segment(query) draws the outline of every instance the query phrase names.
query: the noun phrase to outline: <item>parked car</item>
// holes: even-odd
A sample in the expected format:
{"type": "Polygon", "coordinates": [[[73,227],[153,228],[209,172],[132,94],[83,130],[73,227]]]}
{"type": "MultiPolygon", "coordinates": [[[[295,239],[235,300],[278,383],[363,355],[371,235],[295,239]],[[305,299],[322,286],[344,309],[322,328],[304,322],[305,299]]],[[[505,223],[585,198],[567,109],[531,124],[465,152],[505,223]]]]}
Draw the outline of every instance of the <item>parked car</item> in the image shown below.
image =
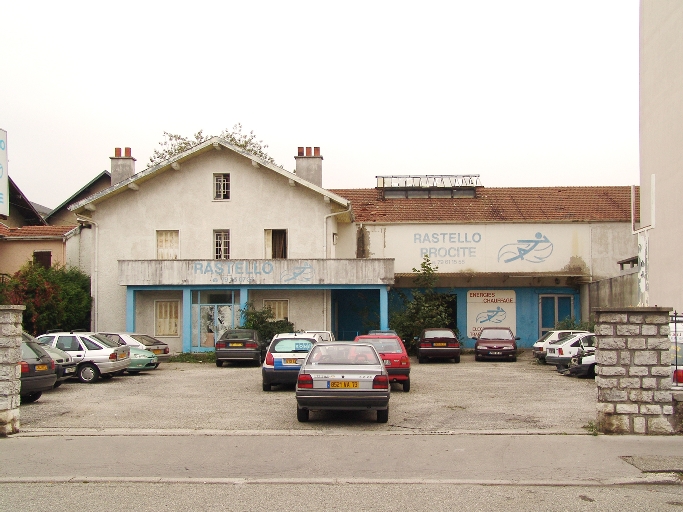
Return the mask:
{"type": "Polygon", "coordinates": [[[312,330],[308,330],[303,332],[306,334],[317,334],[320,336],[320,340],[326,342],[332,342],[336,341],[334,334],[330,331],[312,330]]]}
{"type": "Polygon", "coordinates": [[[418,363],[425,363],[429,359],[435,358],[454,359],[455,364],[460,362],[461,348],[460,341],[452,330],[447,328],[429,328],[423,330],[419,339],[417,351],[418,359],[418,363]]]}
{"type": "Polygon", "coordinates": [[[100,377],[109,378],[116,374],[125,370],[130,362],[130,346],[121,346],[104,336],[89,332],[57,332],[42,335],[37,337],[37,341],[42,345],[46,345],[58,348],[68,353],[77,364],[76,375],[82,383],[95,383],[100,377]]]}
{"type": "MultiPolygon", "coordinates": [[[[56,348],[45,345],[40,345],[48,354],[55,363],[55,371],[57,379],[52,388],[57,388],[66,380],[75,376],[76,368],[76,364],[68,353],[56,348]]],[[[39,343],[36,338],[26,332],[22,332],[22,341],[31,341],[39,343]]]]}
{"type": "Polygon", "coordinates": [[[377,410],[377,422],[385,424],[388,420],[390,392],[389,375],[376,350],[372,345],[352,342],[338,342],[336,343],[318,343],[312,347],[300,369],[296,385],[297,419],[301,422],[309,421],[309,410],[377,410]]]}
{"type": "Polygon", "coordinates": [[[34,402],[39,399],[43,392],[52,389],[57,379],[54,362],[45,350],[36,341],[28,340],[30,341],[22,340],[21,347],[22,359],[20,363],[21,370],[20,381],[20,397],[21,403],[29,403],[34,402]]]}
{"type": "Polygon", "coordinates": [[[535,342],[532,348],[533,356],[541,362],[545,362],[546,351],[549,344],[559,339],[575,334],[588,332],[589,331],[577,330],[550,330],[535,342]]]}
{"type": "Polygon", "coordinates": [[[216,366],[221,367],[223,362],[232,361],[253,361],[257,366],[261,364],[264,349],[265,345],[258,332],[253,329],[228,329],[223,333],[215,344],[216,366]]]}
{"type": "Polygon", "coordinates": [[[401,384],[404,392],[410,392],[410,359],[402,340],[396,335],[378,334],[376,335],[364,335],[356,336],[354,342],[366,343],[371,344],[377,351],[380,356],[387,371],[391,382],[396,382],[401,384]]]}
{"type": "Polygon", "coordinates": [[[520,339],[513,334],[512,330],[506,327],[484,327],[477,338],[472,338],[475,342],[475,360],[480,361],[486,359],[498,359],[516,361],[517,357],[517,346],[516,341],[520,339]]]}
{"type": "Polygon", "coordinates": [[[572,358],[566,373],[571,376],[595,378],[595,370],[596,364],[595,351],[595,347],[583,347],[578,350],[576,355],[572,358]]]}
{"type": "Polygon", "coordinates": [[[595,334],[591,333],[579,333],[555,341],[550,344],[546,351],[546,363],[556,366],[558,370],[562,370],[567,369],[572,358],[578,353],[579,349],[589,347],[595,347],[597,340],[595,334]]]}
{"type": "Polygon", "coordinates": [[[286,333],[275,336],[268,347],[262,367],[262,391],[270,391],[273,385],[286,384],[295,385],[302,362],[315,343],[320,341],[319,334],[301,333],[286,333]]]}
{"type": "Polygon", "coordinates": [[[130,361],[125,371],[130,374],[137,374],[143,371],[154,370],[159,366],[157,355],[150,351],[131,346],[130,349],[130,361]]]}
{"type": "Polygon", "coordinates": [[[121,345],[127,345],[152,352],[157,356],[158,362],[168,362],[171,356],[169,347],[166,343],[146,334],[137,333],[115,332],[100,332],[100,334],[105,336],[121,345]]]}

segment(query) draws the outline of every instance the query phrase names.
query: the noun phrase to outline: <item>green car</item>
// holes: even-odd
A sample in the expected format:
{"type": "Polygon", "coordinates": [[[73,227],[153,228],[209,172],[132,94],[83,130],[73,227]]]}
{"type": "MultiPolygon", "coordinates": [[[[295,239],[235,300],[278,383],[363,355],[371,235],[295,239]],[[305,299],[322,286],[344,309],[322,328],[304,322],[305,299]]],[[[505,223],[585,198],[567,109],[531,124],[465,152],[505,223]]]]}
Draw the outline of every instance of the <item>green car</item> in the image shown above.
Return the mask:
{"type": "Polygon", "coordinates": [[[150,351],[133,347],[131,345],[130,350],[130,362],[126,370],[130,374],[136,374],[142,371],[153,370],[157,368],[159,363],[156,354],[150,351]]]}

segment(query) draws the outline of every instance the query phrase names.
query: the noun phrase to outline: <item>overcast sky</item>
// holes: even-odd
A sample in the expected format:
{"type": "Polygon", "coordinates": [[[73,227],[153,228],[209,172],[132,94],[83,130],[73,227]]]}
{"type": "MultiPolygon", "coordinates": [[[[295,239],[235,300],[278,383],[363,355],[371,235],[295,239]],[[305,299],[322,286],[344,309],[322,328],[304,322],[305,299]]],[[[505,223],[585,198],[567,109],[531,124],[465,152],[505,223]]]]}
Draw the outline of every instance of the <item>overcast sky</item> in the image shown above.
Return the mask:
{"type": "Polygon", "coordinates": [[[302,2],[298,1],[134,2],[2,2],[0,9],[0,127],[8,131],[9,174],[30,200],[52,208],[59,205],[103,170],[108,170],[115,147],[131,147],[138,171],[144,170],[165,131],[190,136],[200,129],[211,135],[239,123],[263,140],[275,162],[293,171],[297,146],[321,146],[324,188],[372,188],[377,175],[479,174],[485,187],[574,185],[585,186],[638,184],[638,0],[499,0],[302,2]]]}

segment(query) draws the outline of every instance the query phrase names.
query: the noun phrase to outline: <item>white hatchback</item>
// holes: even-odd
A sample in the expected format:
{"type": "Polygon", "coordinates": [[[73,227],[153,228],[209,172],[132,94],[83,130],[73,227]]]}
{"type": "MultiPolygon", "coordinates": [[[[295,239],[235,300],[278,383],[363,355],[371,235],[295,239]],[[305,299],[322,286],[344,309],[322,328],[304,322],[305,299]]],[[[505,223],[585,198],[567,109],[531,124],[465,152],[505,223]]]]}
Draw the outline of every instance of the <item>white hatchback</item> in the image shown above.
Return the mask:
{"type": "Polygon", "coordinates": [[[553,342],[571,335],[581,333],[585,333],[588,331],[580,330],[550,330],[534,343],[532,350],[533,355],[540,361],[545,362],[547,348],[553,342]]]}
{"type": "Polygon", "coordinates": [[[119,372],[125,371],[130,362],[130,348],[126,346],[121,346],[109,339],[96,333],[80,332],[56,332],[38,336],[37,340],[40,344],[55,347],[68,353],[77,364],[76,375],[81,382],[88,383],[95,383],[100,377],[109,378],[119,372]]]}
{"type": "Polygon", "coordinates": [[[556,366],[558,370],[563,370],[569,367],[572,357],[576,356],[580,349],[585,349],[589,347],[595,347],[597,342],[596,334],[584,332],[554,341],[547,347],[545,359],[547,364],[551,364],[556,366]]]}

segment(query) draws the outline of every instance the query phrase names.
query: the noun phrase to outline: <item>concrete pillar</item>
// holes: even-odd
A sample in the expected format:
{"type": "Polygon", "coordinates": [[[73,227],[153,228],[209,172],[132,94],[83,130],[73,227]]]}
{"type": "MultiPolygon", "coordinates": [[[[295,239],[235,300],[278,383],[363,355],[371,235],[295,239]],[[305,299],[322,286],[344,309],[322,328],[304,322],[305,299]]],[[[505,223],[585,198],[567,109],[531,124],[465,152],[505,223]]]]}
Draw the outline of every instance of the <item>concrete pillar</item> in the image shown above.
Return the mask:
{"type": "Polygon", "coordinates": [[[0,436],[4,437],[18,432],[20,427],[20,383],[21,369],[18,363],[21,361],[22,317],[25,306],[21,305],[10,306],[6,305],[0,305],[0,436]]]}
{"type": "Polygon", "coordinates": [[[594,310],[596,317],[595,332],[597,336],[596,356],[597,420],[598,430],[605,433],[630,434],[671,434],[674,430],[672,426],[674,409],[672,400],[669,328],[669,313],[672,308],[650,307],[631,307],[627,308],[598,308],[594,310]]]}

